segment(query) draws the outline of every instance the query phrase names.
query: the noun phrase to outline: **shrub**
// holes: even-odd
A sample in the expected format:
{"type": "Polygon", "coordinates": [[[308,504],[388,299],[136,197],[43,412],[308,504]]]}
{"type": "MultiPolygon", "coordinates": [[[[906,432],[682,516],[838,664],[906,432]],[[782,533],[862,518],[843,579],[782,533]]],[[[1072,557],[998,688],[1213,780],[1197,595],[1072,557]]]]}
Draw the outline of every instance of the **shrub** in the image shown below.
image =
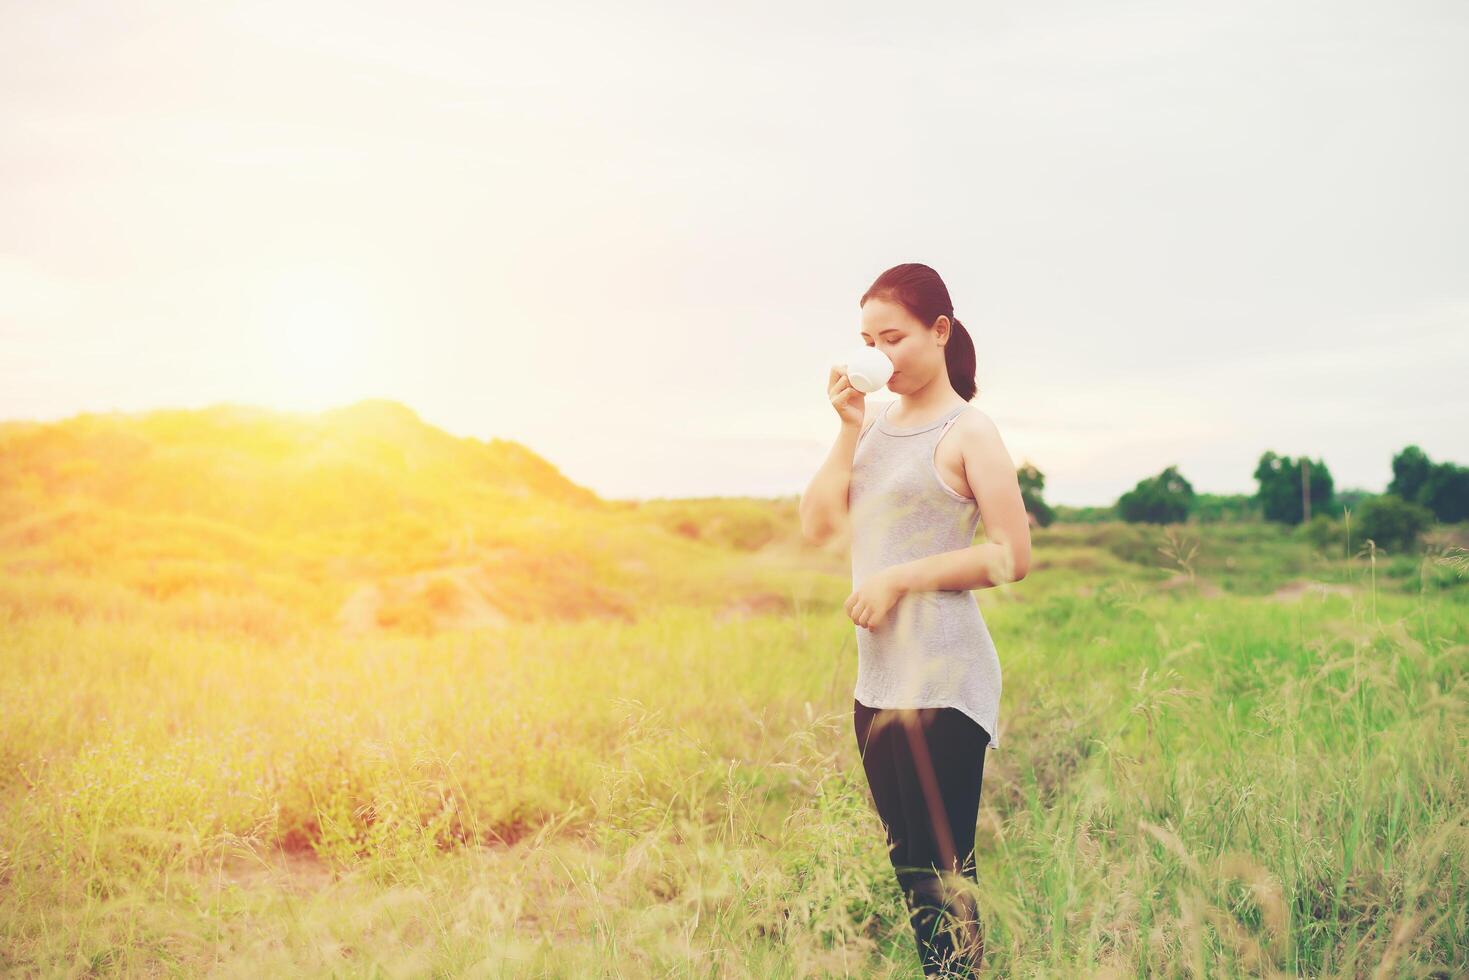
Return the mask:
{"type": "Polygon", "coordinates": [[[1353,539],[1364,542],[1370,537],[1379,548],[1411,550],[1417,547],[1420,537],[1434,522],[1433,512],[1421,504],[1404,500],[1392,494],[1384,494],[1365,501],[1359,509],[1354,520],[1353,539]]]}
{"type": "Polygon", "coordinates": [[[1294,533],[1320,552],[1341,556],[1347,547],[1346,528],[1345,521],[1326,514],[1315,514],[1310,521],[1299,526],[1294,533]]]}

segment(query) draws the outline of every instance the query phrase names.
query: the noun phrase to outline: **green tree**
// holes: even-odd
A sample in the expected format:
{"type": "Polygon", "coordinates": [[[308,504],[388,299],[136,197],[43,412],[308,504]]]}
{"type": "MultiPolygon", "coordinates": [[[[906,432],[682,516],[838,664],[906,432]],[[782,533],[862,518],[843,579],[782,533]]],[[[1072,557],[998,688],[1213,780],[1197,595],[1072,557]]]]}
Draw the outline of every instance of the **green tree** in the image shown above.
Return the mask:
{"type": "Polygon", "coordinates": [[[1449,462],[1441,462],[1433,466],[1417,500],[1428,507],[1439,521],[1450,523],[1469,519],[1469,469],[1449,462]]]}
{"type": "Polygon", "coordinates": [[[1254,477],[1258,483],[1257,497],[1264,519],[1290,524],[1300,524],[1304,518],[1302,462],[1309,467],[1309,496],[1313,512],[1330,506],[1333,494],[1333,481],[1329,470],[1323,461],[1302,457],[1293,459],[1267,450],[1260,458],[1254,477]]]}
{"type": "Polygon", "coordinates": [[[1421,535],[1434,521],[1433,513],[1424,505],[1403,499],[1393,494],[1385,494],[1365,500],[1354,517],[1354,538],[1360,542],[1370,538],[1383,550],[1397,549],[1410,550],[1415,548],[1421,535]]]}
{"type": "Polygon", "coordinates": [[[1043,473],[1027,460],[1017,471],[1017,476],[1025,509],[1029,513],[1035,516],[1038,525],[1042,527],[1050,526],[1055,516],[1051,507],[1043,500],[1042,493],[1045,479],[1043,473]]]}
{"type": "Polygon", "coordinates": [[[1143,479],[1130,491],[1123,494],[1117,502],[1117,509],[1123,520],[1130,522],[1173,523],[1185,521],[1191,509],[1194,497],[1193,487],[1177,470],[1176,465],[1169,467],[1156,476],[1143,479]]]}
{"type": "Polygon", "coordinates": [[[1418,501],[1420,492],[1427,480],[1432,464],[1427,455],[1416,444],[1407,446],[1392,458],[1391,466],[1394,475],[1387,488],[1387,492],[1407,501],[1418,501]]]}
{"type": "Polygon", "coordinates": [[[1394,476],[1388,487],[1388,492],[1404,500],[1426,506],[1439,521],[1454,522],[1469,519],[1469,469],[1450,462],[1434,463],[1417,445],[1409,445],[1392,458],[1392,467],[1394,476]]]}

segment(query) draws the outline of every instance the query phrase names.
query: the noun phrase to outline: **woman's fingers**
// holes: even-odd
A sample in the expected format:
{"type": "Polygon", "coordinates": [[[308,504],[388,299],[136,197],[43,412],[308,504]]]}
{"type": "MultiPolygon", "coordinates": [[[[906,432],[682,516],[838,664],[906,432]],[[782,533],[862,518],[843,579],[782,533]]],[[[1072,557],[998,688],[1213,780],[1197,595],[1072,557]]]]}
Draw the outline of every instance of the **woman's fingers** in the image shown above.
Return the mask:
{"type": "Polygon", "coordinates": [[[869,629],[872,616],[872,610],[868,603],[858,598],[858,593],[854,592],[844,601],[844,609],[854,624],[869,629]]]}

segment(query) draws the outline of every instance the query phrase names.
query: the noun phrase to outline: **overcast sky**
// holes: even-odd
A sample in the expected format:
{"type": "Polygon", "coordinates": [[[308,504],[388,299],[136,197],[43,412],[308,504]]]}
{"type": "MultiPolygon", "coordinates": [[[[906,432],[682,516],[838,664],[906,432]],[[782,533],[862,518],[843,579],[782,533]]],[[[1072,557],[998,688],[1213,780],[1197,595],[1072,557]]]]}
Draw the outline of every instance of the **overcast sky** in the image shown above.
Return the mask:
{"type": "Polygon", "coordinates": [[[813,4],[309,2],[172,4],[8,0],[0,5],[0,418],[55,419],[86,412],[246,402],[309,412],[367,397],[395,398],[453,434],[520,439],[576,480],[610,497],[800,493],[839,429],[825,393],[828,366],[859,341],[857,299],[883,268],[916,260],[939,270],[979,351],[979,407],[996,420],[1014,458],[1041,467],[1051,503],[1101,504],[1172,463],[1202,491],[1248,492],[1262,450],[1324,457],[1339,487],[1385,488],[1392,454],[1408,443],[1469,465],[1469,6],[1450,2],[813,4]]]}

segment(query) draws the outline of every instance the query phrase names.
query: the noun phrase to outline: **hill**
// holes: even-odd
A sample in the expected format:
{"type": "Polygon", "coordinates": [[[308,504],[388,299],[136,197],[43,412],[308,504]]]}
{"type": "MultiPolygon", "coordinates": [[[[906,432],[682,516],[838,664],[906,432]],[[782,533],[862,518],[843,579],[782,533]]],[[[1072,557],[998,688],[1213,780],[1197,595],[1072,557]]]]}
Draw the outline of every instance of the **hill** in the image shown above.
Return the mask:
{"type": "Polygon", "coordinates": [[[202,409],[80,415],[54,423],[12,422],[0,425],[0,556],[7,572],[0,603],[30,610],[51,606],[96,616],[99,609],[134,608],[138,600],[193,603],[192,621],[231,623],[275,636],[298,625],[334,623],[349,631],[388,629],[428,632],[542,619],[627,618],[648,601],[705,603],[759,589],[728,549],[674,532],[630,502],[606,501],[518,442],[456,437],[426,423],[405,405],[370,399],[325,413],[292,413],[230,403],[202,409]]]}

